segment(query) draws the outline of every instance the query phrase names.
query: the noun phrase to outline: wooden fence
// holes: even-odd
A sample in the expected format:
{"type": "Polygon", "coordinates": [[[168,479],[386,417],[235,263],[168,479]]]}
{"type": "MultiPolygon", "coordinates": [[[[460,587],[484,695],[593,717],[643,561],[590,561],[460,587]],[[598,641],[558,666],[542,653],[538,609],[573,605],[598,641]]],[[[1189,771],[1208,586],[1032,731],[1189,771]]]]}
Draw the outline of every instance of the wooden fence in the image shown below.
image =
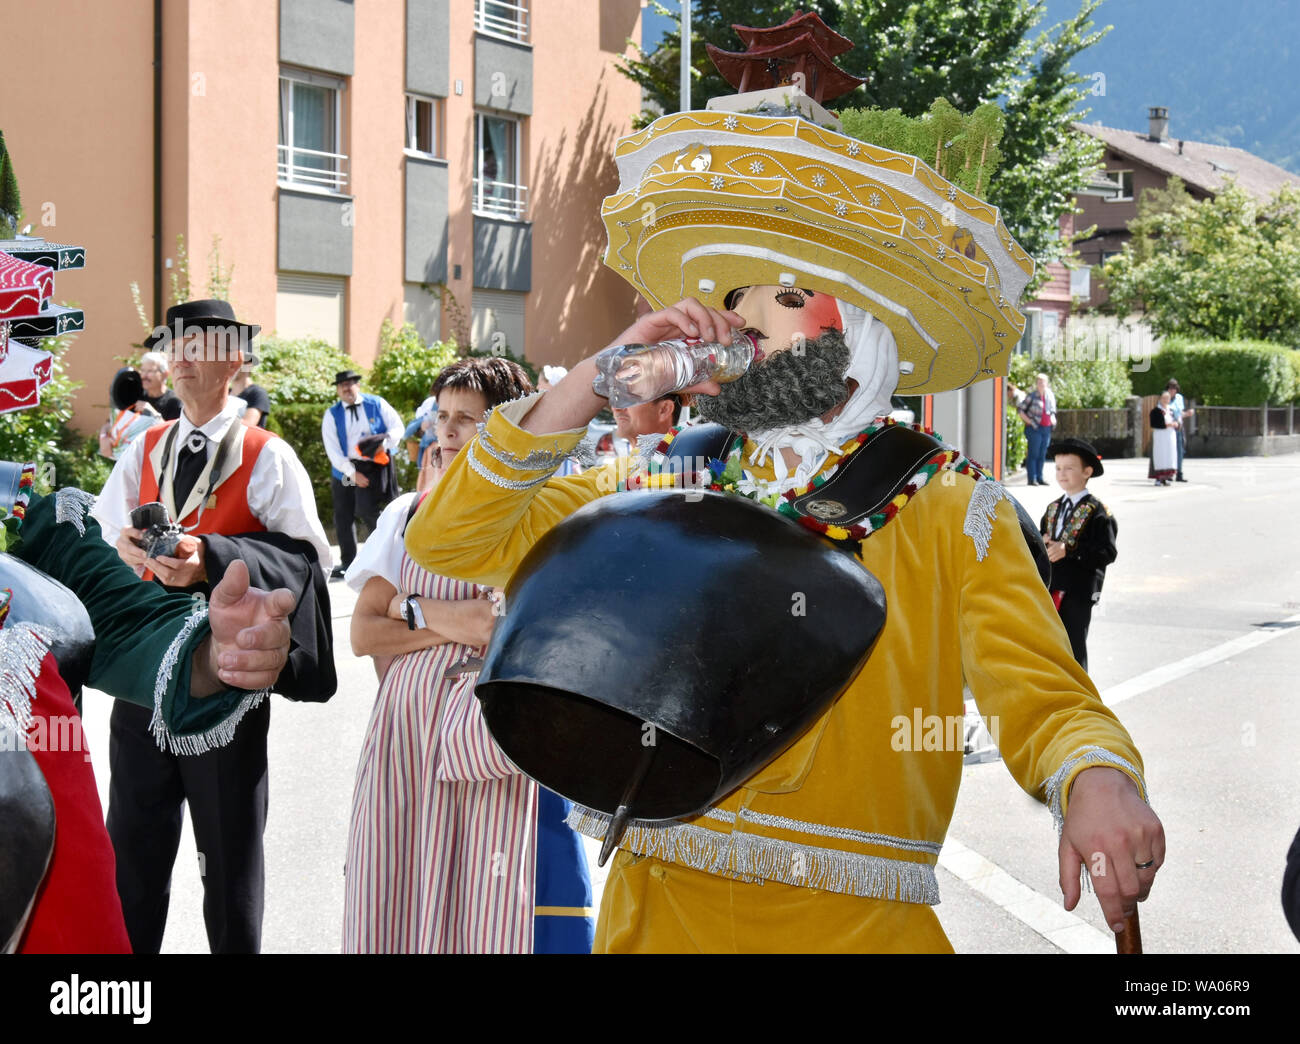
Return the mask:
{"type": "MultiPolygon", "coordinates": [[[[1079,437],[1093,443],[1104,456],[1146,456],[1150,453],[1151,431],[1148,417],[1160,398],[1159,396],[1131,397],[1123,408],[1058,410],[1055,437],[1079,437]]],[[[1294,405],[1272,406],[1204,406],[1189,402],[1188,406],[1195,412],[1184,418],[1185,434],[1189,440],[1195,435],[1205,439],[1265,439],[1300,435],[1297,426],[1300,422],[1294,405]]]]}

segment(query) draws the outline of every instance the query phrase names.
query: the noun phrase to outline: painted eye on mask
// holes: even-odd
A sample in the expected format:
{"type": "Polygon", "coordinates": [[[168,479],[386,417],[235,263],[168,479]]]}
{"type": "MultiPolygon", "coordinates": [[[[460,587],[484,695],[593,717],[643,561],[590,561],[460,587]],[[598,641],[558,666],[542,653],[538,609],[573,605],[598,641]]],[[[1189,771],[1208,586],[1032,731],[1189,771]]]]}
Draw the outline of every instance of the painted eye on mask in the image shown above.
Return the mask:
{"type": "Polygon", "coordinates": [[[791,308],[801,308],[805,307],[806,298],[800,291],[784,291],[779,293],[775,296],[775,300],[784,307],[791,308]]]}

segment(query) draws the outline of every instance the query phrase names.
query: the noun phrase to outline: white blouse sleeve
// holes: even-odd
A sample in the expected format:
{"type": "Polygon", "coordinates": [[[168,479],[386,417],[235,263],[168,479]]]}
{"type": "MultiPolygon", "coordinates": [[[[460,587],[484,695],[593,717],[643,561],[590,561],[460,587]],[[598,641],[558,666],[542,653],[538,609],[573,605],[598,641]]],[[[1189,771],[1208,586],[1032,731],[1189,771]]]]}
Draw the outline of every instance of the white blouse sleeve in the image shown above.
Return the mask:
{"type": "Polygon", "coordinates": [[[369,579],[375,576],[382,577],[401,591],[400,570],[404,552],[403,531],[413,498],[417,495],[415,490],[395,498],[381,513],[375,531],[361,546],[345,575],[345,582],[359,594],[369,579]]]}

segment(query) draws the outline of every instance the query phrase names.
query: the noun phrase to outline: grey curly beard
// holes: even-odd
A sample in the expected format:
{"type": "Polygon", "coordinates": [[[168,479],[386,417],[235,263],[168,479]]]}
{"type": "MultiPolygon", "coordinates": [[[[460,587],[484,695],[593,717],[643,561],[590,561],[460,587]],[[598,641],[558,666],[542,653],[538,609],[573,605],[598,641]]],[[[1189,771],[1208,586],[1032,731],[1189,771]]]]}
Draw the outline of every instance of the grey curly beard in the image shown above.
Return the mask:
{"type": "Polygon", "coordinates": [[[842,332],[828,329],[818,339],[806,341],[803,351],[797,354],[793,348],[768,357],[734,381],[722,385],[719,396],[696,396],[694,404],[696,411],[707,420],[741,432],[760,431],[800,424],[822,415],[845,400],[849,392],[844,375],[849,366],[851,354],[842,332]]]}

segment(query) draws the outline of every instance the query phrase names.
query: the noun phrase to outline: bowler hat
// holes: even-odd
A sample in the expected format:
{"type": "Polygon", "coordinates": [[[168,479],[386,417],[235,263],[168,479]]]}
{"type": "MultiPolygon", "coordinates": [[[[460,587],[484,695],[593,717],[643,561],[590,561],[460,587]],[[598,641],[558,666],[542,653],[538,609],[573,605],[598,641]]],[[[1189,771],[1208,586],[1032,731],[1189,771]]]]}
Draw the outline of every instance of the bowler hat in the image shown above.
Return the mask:
{"type": "Polygon", "coordinates": [[[1102,476],[1104,471],[1100,455],[1090,443],[1075,437],[1069,437],[1054,441],[1047,447],[1046,456],[1054,459],[1059,454],[1073,454],[1079,457],[1084,465],[1092,468],[1094,478],[1102,476]]]}
{"type": "Polygon", "coordinates": [[[210,329],[222,329],[238,331],[240,347],[246,354],[249,350],[250,341],[260,332],[260,325],[246,323],[238,320],[230,303],[219,299],[206,299],[179,303],[172,306],[166,311],[166,324],[150,333],[143,343],[146,350],[150,350],[161,344],[165,348],[173,339],[178,339],[191,332],[210,329]]]}
{"type": "Polygon", "coordinates": [[[125,367],[118,370],[114,377],[110,387],[110,397],[114,407],[119,410],[128,409],[138,401],[144,398],[144,390],[141,375],[136,369],[125,367]]]}
{"type": "Polygon", "coordinates": [[[334,382],[335,386],[344,383],[352,381],[362,381],[362,375],[353,370],[349,369],[337,373],[334,382]]]}

